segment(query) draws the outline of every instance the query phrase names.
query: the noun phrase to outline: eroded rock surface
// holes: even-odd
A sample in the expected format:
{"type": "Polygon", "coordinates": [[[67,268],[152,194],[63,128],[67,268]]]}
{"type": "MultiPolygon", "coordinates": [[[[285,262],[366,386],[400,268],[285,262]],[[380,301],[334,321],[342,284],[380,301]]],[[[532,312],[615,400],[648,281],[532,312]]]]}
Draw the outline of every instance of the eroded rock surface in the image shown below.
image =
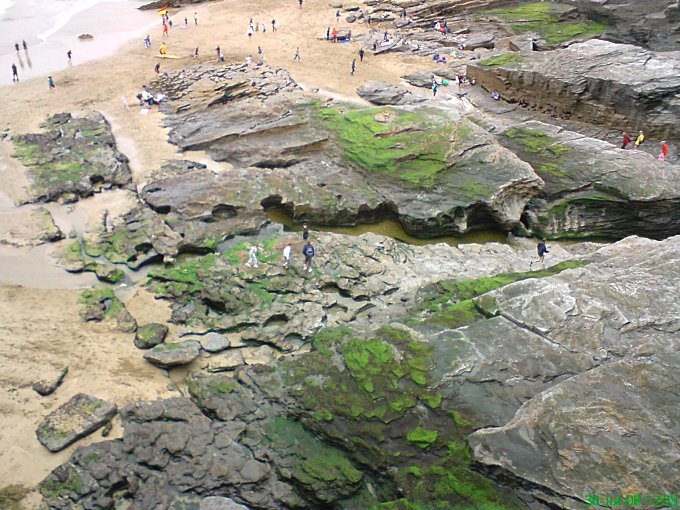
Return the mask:
{"type": "Polygon", "coordinates": [[[144,353],[144,358],[151,363],[162,368],[166,368],[188,364],[195,360],[200,355],[200,346],[197,341],[188,340],[186,341],[171,343],[165,343],[157,345],[144,353]]]}
{"type": "Polygon", "coordinates": [[[523,163],[497,144],[486,131],[458,116],[454,111],[434,107],[356,109],[348,105],[321,105],[317,97],[303,93],[284,71],[263,66],[256,68],[238,66],[216,69],[199,66],[160,80],[157,85],[173,99],[174,108],[167,107],[171,141],[184,150],[205,149],[216,160],[230,162],[234,168],[215,171],[193,164],[194,170],[160,170],[160,178],[143,188],[143,198],[154,210],[168,214],[167,221],[174,223],[188,244],[203,232],[203,240],[215,232],[246,233],[265,223],[261,208],[284,207],[296,218],[329,225],[351,225],[387,217],[398,217],[407,231],[426,236],[463,232],[491,225],[507,230],[517,223],[524,205],[542,186],[540,179],[523,163]]]}

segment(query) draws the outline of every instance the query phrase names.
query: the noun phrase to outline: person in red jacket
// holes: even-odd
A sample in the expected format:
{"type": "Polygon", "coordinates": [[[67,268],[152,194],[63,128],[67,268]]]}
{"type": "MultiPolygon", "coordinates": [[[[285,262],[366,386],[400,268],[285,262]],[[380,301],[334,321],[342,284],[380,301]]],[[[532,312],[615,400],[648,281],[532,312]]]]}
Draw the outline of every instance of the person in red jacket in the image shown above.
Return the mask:
{"type": "Polygon", "coordinates": [[[661,144],[661,152],[658,158],[659,160],[663,161],[667,158],[668,152],[668,145],[666,141],[662,141],[661,144]]]}
{"type": "Polygon", "coordinates": [[[628,132],[624,132],[623,135],[623,140],[621,148],[624,149],[626,149],[629,144],[630,146],[631,140],[631,138],[629,133],[628,132]]]}

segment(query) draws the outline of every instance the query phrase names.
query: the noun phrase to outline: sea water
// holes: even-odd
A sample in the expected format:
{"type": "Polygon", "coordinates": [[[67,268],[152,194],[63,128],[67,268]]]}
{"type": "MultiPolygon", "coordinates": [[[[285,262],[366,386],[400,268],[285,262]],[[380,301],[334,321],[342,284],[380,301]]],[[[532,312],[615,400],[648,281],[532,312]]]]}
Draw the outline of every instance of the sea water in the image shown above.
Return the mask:
{"type": "Polygon", "coordinates": [[[142,33],[156,24],[158,20],[155,11],[139,11],[138,7],[146,2],[142,0],[0,0],[0,84],[12,83],[10,68],[13,62],[19,69],[19,77],[23,80],[55,72],[68,66],[67,51],[73,51],[73,65],[111,54],[126,41],[134,37],[143,37],[142,33]],[[27,41],[28,53],[21,49],[17,55],[15,44],[22,46],[22,41],[27,41]],[[94,37],[90,40],[82,40],[77,37],[86,33],[94,37]]]}

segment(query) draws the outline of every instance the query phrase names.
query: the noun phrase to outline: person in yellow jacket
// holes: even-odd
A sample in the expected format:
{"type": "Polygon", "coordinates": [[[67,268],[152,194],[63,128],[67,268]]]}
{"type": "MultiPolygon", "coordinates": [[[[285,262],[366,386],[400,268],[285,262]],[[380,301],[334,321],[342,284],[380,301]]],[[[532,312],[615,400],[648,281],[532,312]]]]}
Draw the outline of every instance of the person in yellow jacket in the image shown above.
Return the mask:
{"type": "Polygon", "coordinates": [[[645,138],[643,131],[639,131],[639,134],[635,141],[634,146],[635,149],[639,149],[641,144],[644,142],[645,138]]]}
{"type": "Polygon", "coordinates": [[[159,50],[160,54],[163,58],[165,58],[167,54],[167,45],[164,43],[162,43],[159,50]]]}

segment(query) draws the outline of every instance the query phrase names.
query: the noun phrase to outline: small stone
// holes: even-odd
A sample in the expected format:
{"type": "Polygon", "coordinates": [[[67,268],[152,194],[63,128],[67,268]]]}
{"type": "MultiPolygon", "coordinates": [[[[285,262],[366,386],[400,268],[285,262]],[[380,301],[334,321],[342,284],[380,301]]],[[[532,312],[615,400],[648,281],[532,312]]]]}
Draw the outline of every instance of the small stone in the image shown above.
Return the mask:
{"type": "Polygon", "coordinates": [[[68,372],[68,367],[64,367],[56,376],[49,381],[42,380],[34,383],[32,387],[36,392],[43,396],[51,395],[62,383],[65,377],[68,372]]]}
{"type": "Polygon", "coordinates": [[[230,340],[223,335],[215,332],[211,332],[206,335],[199,340],[202,348],[207,352],[214,353],[222,351],[229,347],[231,344],[230,340]]]}

